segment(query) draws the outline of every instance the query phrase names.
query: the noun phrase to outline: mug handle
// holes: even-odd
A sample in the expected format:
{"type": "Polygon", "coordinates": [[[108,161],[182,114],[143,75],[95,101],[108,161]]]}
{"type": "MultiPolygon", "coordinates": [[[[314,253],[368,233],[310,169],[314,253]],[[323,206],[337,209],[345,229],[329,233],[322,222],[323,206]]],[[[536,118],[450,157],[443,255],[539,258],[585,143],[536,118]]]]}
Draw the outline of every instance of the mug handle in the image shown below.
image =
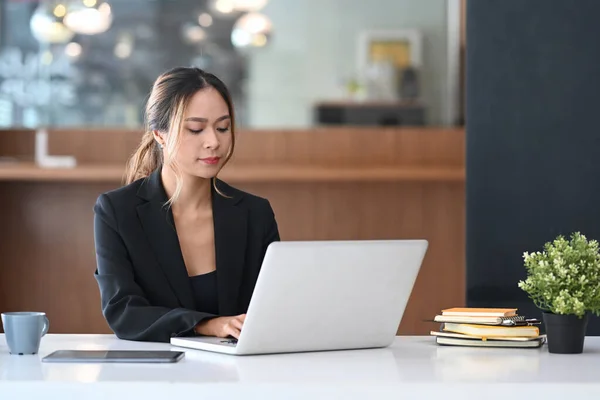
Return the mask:
{"type": "Polygon", "coordinates": [[[50,326],[49,320],[46,315],[45,317],[44,315],[45,322],[44,320],[44,324],[41,335],[42,337],[46,335],[49,329],[49,324],[50,326]]]}

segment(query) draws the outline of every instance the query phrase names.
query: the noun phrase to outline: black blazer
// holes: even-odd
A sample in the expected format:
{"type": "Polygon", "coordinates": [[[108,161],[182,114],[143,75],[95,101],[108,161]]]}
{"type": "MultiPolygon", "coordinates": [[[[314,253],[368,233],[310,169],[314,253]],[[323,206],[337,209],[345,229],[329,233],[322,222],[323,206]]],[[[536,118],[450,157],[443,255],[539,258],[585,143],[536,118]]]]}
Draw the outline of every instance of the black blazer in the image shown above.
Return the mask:
{"type": "MultiPolygon", "coordinates": [[[[94,229],[97,267],[94,275],[99,286],[103,314],[114,333],[121,339],[167,342],[174,336],[194,335],[194,328],[200,321],[215,316],[197,311],[192,289],[179,244],[171,210],[165,206],[167,196],[163,186],[159,168],[148,177],[99,196],[95,205],[94,229]]],[[[218,189],[231,198],[224,197],[212,190],[219,316],[230,316],[246,313],[267,247],[271,242],[279,240],[278,228],[270,203],[265,199],[243,192],[217,180],[218,189]]]]}

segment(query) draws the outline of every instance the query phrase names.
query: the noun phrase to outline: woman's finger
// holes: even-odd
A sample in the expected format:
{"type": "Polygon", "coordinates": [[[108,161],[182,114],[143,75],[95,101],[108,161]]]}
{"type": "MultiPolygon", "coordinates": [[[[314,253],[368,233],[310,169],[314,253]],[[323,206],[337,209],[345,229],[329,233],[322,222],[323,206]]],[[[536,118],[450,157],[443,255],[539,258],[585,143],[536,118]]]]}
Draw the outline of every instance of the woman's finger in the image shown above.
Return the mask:
{"type": "Polygon", "coordinates": [[[231,326],[241,331],[243,326],[243,322],[238,319],[234,318],[230,321],[231,326]]]}
{"type": "Polygon", "coordinates": [[[229,324],[228,324],[226,328],[226,333],[231,336],[232,336],[237,339],[239,339],[240,334],[240,330],[236,328],[229,324]]]}

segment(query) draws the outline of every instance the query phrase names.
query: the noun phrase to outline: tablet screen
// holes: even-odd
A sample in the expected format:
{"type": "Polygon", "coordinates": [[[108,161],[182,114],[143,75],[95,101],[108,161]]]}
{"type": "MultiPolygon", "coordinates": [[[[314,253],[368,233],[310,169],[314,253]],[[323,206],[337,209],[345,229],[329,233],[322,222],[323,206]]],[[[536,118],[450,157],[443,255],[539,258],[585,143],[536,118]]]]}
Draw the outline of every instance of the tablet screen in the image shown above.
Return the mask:
{"type": "Polygon", "coordinates": [[[136,350],[111,350],[107,351],[101,350],[58,350],[43,358],[42,361],[49,362],[131,362],[170,363],[180,361],[183,357],[185,352],[177,351],[136,350]]]}

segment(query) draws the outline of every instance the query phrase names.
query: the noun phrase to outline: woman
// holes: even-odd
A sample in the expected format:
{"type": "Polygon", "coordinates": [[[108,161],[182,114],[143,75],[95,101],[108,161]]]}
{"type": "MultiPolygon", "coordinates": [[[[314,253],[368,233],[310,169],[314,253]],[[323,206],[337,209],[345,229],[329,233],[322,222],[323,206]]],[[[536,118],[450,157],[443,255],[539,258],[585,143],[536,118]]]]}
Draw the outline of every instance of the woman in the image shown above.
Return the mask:
{"type": "Polygon", "coordinates": [[[99,196],[95,206],[94,230],[97,261],[95,276],[99,286],[103,313],[110,327],[120,339],[168,342],[172,336],[197,335],[238,338],[266,250],[270,243],[280,239],[273,211],[268,201],[233,188],[215,177],[230,158],[234,149],[234,111],[228,90],[218,78],[197,68],[176,68],[161,75],[154,84],[146,109],[147,129],[139,147],[129,162],[126,186],[99,196]]]}

